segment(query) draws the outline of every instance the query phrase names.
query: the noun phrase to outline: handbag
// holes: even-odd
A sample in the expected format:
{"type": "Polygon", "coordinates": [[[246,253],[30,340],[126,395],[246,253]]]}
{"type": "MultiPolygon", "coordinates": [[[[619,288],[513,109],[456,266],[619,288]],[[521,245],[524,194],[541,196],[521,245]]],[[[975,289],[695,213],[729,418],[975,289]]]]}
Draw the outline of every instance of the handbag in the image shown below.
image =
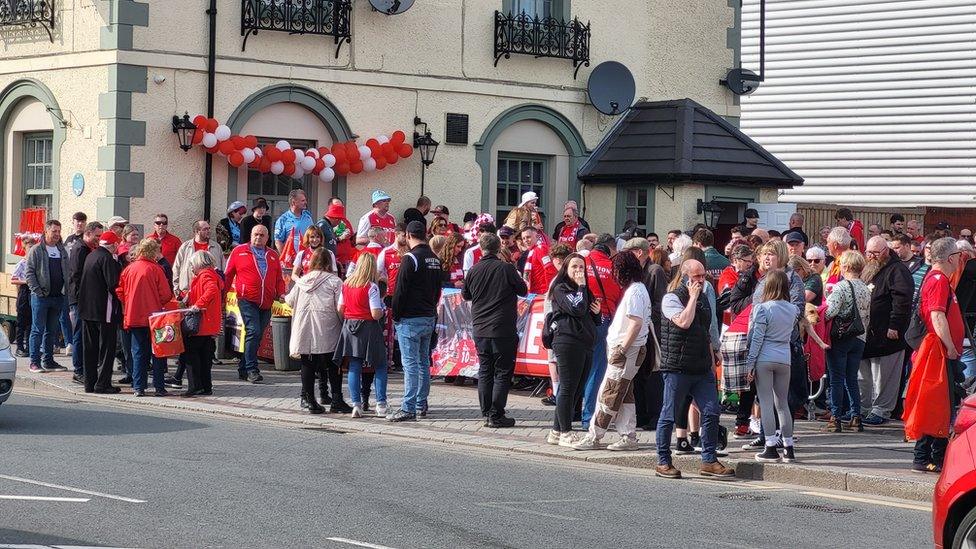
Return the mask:
{"type": "Polygon", "coordinates": [[[853,289],[853,284],[847,279],[849,290],[851,294],[852,302],[850,313],[847,317],[843,318],[839,316],[834,319],[831,326],[831,331],[830,335],[832,340],[841,340],[859,336],[865,333],[865,329],[858,308],[856,296],[853,289]]]}
{"type": "Polygon", "coordinates": [[[556,330],[555,316],[553,311],[549,311],[545,316],[542,328],[541,340],[542,344],[545,349],[552,350],[552,345],[556,330]]]}
{"type": "Polygon", "coordinates": [[[200,330],[202,319],[202,312],[198,310],[185,311],[182,316],[181,323],[181,331],[184,336],[196,336],[200,330]]]}

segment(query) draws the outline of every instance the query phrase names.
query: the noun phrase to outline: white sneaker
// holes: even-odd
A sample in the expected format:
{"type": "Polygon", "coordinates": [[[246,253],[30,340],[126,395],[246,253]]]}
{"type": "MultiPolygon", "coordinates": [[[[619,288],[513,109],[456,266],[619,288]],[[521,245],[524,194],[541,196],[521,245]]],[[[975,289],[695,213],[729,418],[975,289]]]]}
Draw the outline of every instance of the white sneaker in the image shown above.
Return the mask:
{"type": "Polygon", "coordinates": [[[363,416],[363,410],[361,405],[354,405],[351,413],[351,417],[354,418],[362,418],[363,416]]]}
{"type": "Polygon", "coordinates": [[[546,443],[552,445],[558,445],[560,442],[560,433],[554,430],[550,430],[547,435],[546,439],[546,443]]]}
{"type": "Polygon", "coordinates": [[[70,343],[65,347],[64,354],[66,356],[72,356],[73,351],[73,347],[70,343]]]}
{"type": "Polygon", "coordinates": [[[638,450],[639,448],[637,441],[629,437],[621,437],[619,440],[607,446],[607,450],[614,451],[631,451],[638,450]]]}
{"type": "Polygon", "coordinates": [[[758,435],[761,431],[761,420],[755,417],[751,417],[749,426],[750,430],[753,434],[758,435]]]}
{"type": "Polygon", "coordinates": [[[571,432],[559,434],[558,444],[559,446],[573,448],[578,441],[579,440],[576,434],[571,432]]]}
{"type": "Polygon", "coordinates": [[[377,403],[376,408],[376,416],[385,418],[387,415],[388,407],[386,403],[377,403]]]}
{"type": "Polygon", "coordinates": [[[600,449],[601,445],[599,441],[593,435],[589,433],[572,445],[573,450],[593,450],[600,449]]]}

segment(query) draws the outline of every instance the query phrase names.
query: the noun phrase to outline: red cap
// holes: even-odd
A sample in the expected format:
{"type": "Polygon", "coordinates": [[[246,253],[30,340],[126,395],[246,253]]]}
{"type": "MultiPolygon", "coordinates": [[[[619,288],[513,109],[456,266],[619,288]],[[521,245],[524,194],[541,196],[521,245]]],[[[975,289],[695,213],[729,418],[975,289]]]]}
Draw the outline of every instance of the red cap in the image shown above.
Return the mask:
{"type": "Polygon", "coordinates": [[[345,218],[345,211],[344,206],[337,204],[331,204],[325,214],[326,217],[333,218],[345,218]]]}
{"type": "Polygon", "coordinates": [[[115,232],[111,231],[104,231],[100,237],[99,244],[102,245],[108,245],[119,244],[120,240],[119,236],[115,232]]]}

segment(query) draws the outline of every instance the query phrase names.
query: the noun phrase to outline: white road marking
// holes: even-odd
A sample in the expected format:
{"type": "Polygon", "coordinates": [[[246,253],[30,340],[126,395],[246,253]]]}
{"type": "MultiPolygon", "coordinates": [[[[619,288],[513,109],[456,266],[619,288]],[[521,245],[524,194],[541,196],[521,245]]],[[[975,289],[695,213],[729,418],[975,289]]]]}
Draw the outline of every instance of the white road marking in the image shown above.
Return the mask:
{"type": "Polygon", "coordinates": [[[65,502],[69,502],[82,503],[90,501],[90,498],[80,498],[58,497],[32,496],[8,495],[0,495],[0,500],[17,500],[40,501],[65,502]]]}
{"type": "Polygon", "coordinates": [[[930,505],[915,504],[864,497],[851,496],[811,491],[804,491],[800,494],[840,500],[878,505],[919,511],[928,512],[932,510],[930,505]]]}
{"type": "MultiPolygon", "coordinates": [[[[103,493],[50,483],[6,475],[0,475],[0,479],[8,480],[30,484],[52,488],[78,493],[132,503],[146,503],[146,501],[103,493]]],[[[1,545],[0,549],[3,549],[1,545]]]]}
{"type": "Polygon", "coordinates": [[[344,538],[336,537],[330,537],[325,539],[336,542],[347,544],[359,547],[364,547],[370,549],[394,549],[394,548],[386,546],[344,538]]]}

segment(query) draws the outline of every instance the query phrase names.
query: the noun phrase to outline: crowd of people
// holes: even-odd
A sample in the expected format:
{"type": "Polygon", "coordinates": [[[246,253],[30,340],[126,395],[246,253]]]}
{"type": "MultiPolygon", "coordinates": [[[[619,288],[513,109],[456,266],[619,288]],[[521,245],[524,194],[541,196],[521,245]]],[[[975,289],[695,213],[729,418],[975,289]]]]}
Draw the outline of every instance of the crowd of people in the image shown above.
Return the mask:
{"type": "MultiPolygon", "coordinates": [[[[398,219],[390,212],[391,195],[374,190],[371,208],[353,225],[340,198],[332,198],[319,220],[308,209],[304,191],[290,193],[287,210],[272,221],[266,199],[232,203],[214,229],[206,219],[193,224],[193,236],[185,242],[170,232],[167,214],[157,214],[146,238],[123,217],[91,222],[82,211],[72,216],[72,233],[63,239],[61,223],[52,219],[17,267],[12,280],[18,286],[17,356],[29,357],[31,371],[65,370],[55,359],[57,341],[72,354],[73,380],[94,393],[116,393],[129,384],[136,396],[146,396],[150,374],[156,397],[188,381],[183,397],[214,394],[211,376],[217,341],[225,329],[224,309],[227,291],[234,290],[245,333],[237,370],[241,381],[262,383],[257,350],[271,319],[273,303],[284,301],[292,310],[289,353],[301,361],[301,406],[310,413],[347,413],[356,418],[371,413],[397,423],[427,416],[438,304],[443,289],[456,289],[471,303],[472,333],[479,360],[478,391],[485,426],[504,428],[516,425],[506,409],[518,348],[517,305],[519,296],[544,296],[543,342],[549,353],[553,426],[545,441],[577,450],[635,450],[637,428],[656,430],[659,476],[680,478],[671,454],[701,453],[701,475],[723,478],[735,474],[718,460],[728,445],[729,432],[718,422],[723,403],[737,408],[733,438],[745,440],[758,461],[796,461],[793,420],[817,417],[827,432],[861,431],[923,410],[932,403],[911,397],[920,382],[909,373],[939,366],[912,363],[911,355],[922,336],[942,350],[949,379],[961,386],[976,375],[976,357],[962,345],[970,329],[961,312],[976,310],[976,254],[968,228],[953,236],[946,222],[924,237],[918,222],[892,214],[890,228],[864,227],[847,208],[838,209],[834,227],[822,227],[817,243],[804,232],[802,215],[794,214],[783,231],[759,227],[759,213],[749,208],[721,252],[709,226],[669,231],[665,240],[628,222],[619,235],[593,233],[573,200],[564,205],[561,221],[547,233],[536,193],[526,192],[503,221],[486,214],[466,214],[461,225],[451,221],[449,209],[422,197],[398,219]],[[170,376],[166,359],[152,355],[150,316],[174,305],[200,318],[170,376]],[[386,385],[393,367],[403,370],[404,388],[399,407],[391,408],[386,385]],[[620,438],[607,446],[602,442],[612,425],[620,438]],[[826,390],[810,396],[810,385],[823,380],[826,390]],[[120,361],[124,377],[112,381],[114,362],[120,361]]],[[[939,471],[947,439],[926,435],[917,438],[914,470],[939,471]]],[[[954,407],[961,393],[951,391],[946,406],[954,407]]]]}

